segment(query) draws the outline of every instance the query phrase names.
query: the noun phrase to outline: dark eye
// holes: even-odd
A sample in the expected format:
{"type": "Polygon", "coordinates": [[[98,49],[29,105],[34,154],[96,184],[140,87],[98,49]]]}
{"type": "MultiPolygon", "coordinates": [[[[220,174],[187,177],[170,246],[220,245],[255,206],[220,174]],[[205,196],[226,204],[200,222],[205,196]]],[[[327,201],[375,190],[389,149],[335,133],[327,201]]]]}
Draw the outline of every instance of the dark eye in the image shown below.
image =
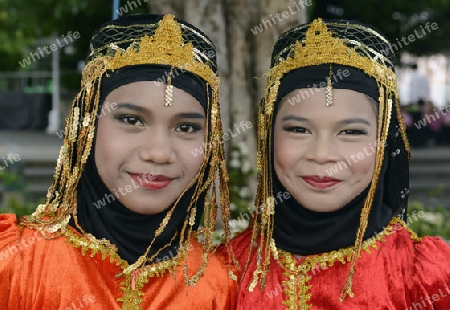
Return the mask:
{"type": "Polygon", "coordinates": [[[175,129],[176,132],[187,133],[193,133],[198,131],[202,128],[201,127],[195,124],[185,123],[183,123],[176,126],[175,129]]]}
{"type": "Polygon", "coordinates": [[[120,115],[116,117],[119,121],[129,125],[136,126],[143,126],[143,122],[142,122],[141,118],[138,117],[133,115],[120,115]]]}
{"type": "Polygon", "coordinates": [[[349,129],[351,130],[343,130],[339,133],[341,134],[346,135],[364,135],[368,133],[364,130],[355,130],[349,129]]]}
{"type": "Polygon", "coordinates": [[[311,133],[310,131],[303,127],[297,126],[286,126],[282,129],[288,132],[304,134],[311,133]]]}

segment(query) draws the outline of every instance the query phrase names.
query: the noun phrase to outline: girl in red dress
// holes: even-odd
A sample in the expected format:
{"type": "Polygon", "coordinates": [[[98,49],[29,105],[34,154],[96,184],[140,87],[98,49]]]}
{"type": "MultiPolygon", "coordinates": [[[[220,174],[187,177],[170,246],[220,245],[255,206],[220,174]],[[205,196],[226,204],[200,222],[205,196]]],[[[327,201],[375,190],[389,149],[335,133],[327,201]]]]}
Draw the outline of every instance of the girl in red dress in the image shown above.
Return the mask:
{"type": "MultiPolygon", "coordinates": [[[[312,23],[296,27],[282,34],[275,45],[264,97],[259,109],[258,158],[259,182],[254,214],[249,228],[233,240],[233,249],[241,264],[240,289],[238,296],[238,309],[450,309],[450,247],[442,240],[436,237],[419,238],[405,223],[409,188],[408,164],[410,153],[400,109],[392,48],[386,38],[372,27],[350,21],[324,21],[316,18],[312,23]]],[[[407,221],[420,219],[415,214],[407,221]]]]}

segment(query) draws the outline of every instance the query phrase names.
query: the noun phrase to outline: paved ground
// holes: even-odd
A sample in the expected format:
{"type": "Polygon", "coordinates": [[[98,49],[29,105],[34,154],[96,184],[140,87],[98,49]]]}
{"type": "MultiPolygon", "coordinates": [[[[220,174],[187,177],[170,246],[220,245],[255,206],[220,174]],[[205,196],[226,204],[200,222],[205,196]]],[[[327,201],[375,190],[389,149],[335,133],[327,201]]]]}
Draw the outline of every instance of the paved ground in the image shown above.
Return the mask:
{"type": "Polygon", "coordinates": [[[21,159],[27,160],[46,161],[54,159],[56,161],[59,154],[59,151],[63,142],[61,138],[59,138],[57,134],[47,134],[42,132],[22,131],[18,132],[10,131],[0,131],[0,164],[4,164],[4,159],[7,159],[8,154],[19,154],[21,159]]]}

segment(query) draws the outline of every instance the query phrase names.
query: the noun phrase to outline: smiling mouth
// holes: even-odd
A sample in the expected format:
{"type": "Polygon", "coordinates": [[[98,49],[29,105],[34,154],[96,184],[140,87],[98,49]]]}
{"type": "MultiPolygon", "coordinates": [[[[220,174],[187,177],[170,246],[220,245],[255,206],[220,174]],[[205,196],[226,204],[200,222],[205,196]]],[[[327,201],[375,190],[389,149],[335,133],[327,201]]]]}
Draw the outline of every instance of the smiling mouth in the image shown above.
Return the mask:
{"type": "Polygon", "coordinates": [[[163,189],[171,184],[174,179],[164,175],[140,174],[129,173],[130,177],[135,181],[142,187],[151,190],[159,190],[163,189]]]}
{"type": "Polygon", "coordinates": [[[309,185],[317,189],[326,189],[334,186],[341,182],[342,181],[331,177],[325,176],[311,175],[307,175],[309,176],[302,176],[301,178],[309,185]]]}

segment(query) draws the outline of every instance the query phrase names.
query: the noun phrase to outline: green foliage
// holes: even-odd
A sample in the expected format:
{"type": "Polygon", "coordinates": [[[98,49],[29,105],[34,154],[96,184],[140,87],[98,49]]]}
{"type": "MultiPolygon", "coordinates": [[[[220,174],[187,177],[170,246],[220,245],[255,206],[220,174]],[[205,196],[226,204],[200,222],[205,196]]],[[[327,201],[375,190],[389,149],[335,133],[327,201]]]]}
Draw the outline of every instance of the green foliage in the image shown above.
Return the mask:
{"type": "Polygon", "coordinates": [[[34,211],[36,207],[36,203],[30,202],[26,202],[28,195],[26,188],[26,183],[21,175],[16,174],[10,172],[6,170],[0,170],[0,181],[4,182],[5,190],[3,194],[7,197],[4,201],[6,204],[4,208],[0,209],[0,213],[15,213],[18,217],[24,215],[29,214],[34,211]]]}
{"type": "MultiPolygon", "coordinates": [[[[7,169],[0,170],[0,178],[3,182],[5,187],[5,191],[21,191],[25,190],[26,186],[24,179],[21,175],[16,173],[12,173],[8,171],[8,167],[7,169]]],[[[14,164],[19,167],[20,163],[20,161],[14,164]]]]}
{"type": "MultiPolygon", "coordinates": [[[[50,70],[51,56],[47,54],[42,58],[23,68],[18,63],[28,57],[30,52],[38,47],[43,48],[44,44],[36,44],[35,39],[42,38],[62,37],[70,32],[79,32],[80,38],[72,42],[74,54],[66,54],[64,46],[61,51],[61,68],[62,72],[61,85],[64,89],[74,90],[79,88],[80,74],[75,72],[78,61],[85,59],[89,50],[89,40],[96,29],[112,18],[113,0],[99,0],[95,1],[85,0],[38,0],[34,1],[24,0],[0,0],[0,71],[27,71],[38,68],[44,70],[50,70]]],[[[147,12],[148,8],[147,2],[141,0],[141,5],[125,14],[134,14],[147,12]]],[[[0,80],[0,91],[9,90],[0,80]]],[[[121,0],[121,6],[127,5],[127,1],[121,0]]]]}
{"type": "Polygon", "coordinates": [[[407,1],[395,0],[367,0],[358,2],[350,0],[332,0],[328,1],[313,1],[314,4],[309,13],[310,20],[319,17],[330,19],[344,19],[357,20],[367,24],[373,25],[389,38],[392,44],[397,44],[397,38],[400,42],[404,36],[407,45],[401,43],[401,51],[407,51],[413,54],[422,55],[444,52],[449,50],[450,23],[448,17],[450,13],[450,1],[444,0],[430,0],[426,1],[416,0],[407,1]],[[421,26],[423,27],[428,23],[435,23],[439,26],[437,30],[427,31],[427,35],[423,35],[421,26]],[[409,35],[415,36],[414,42],[407,40],[409,35]]]}
{"type": "Polygon", "coordinates": [[[22,202],[18,199],[14,198],[8,200],[7,204],[4,209],[0,209],[1,211],[0,213],[13,213],[17,215],[17,217],[30,214],[36,209],[37,205],[36,203],[26,203],[22,202]]]}
{"type": "Polygon", "coordinates": [[[407,220],[408,226],[420,236],[439,236],[446,240],[450,240],[450,210],[447,209],[441,206],[435,207],[426,207],[423,203],[419,202],[411,202],[408,207],[408,218],[407,220]]]}
{"type": "MultiPolygon", "coordinates": [[[[73,43],[75,50],[74,55],[66,55],[63,48],[61,55],[62,66],[75,68],[76,61],[85,59],[88,50],[90,37],[96,28],[111,18],[112,1],[106,0],[97,1],[79,0],[40,0],[32,2],[25,0],[0,0],[0,43],[0,55],[6,57],[0,57],[0,68],[4,71],[29,70],[32,65],[22,69],[18,62],[26,57],[34,45],[33,42],[38,38],[48,38],[54,35],[60,36],[65,35],[70,31],[80,33],[80,38],[73,43]]],[[[36,65],[42,64],[45,59],[40,59],[36,65]]]]}

